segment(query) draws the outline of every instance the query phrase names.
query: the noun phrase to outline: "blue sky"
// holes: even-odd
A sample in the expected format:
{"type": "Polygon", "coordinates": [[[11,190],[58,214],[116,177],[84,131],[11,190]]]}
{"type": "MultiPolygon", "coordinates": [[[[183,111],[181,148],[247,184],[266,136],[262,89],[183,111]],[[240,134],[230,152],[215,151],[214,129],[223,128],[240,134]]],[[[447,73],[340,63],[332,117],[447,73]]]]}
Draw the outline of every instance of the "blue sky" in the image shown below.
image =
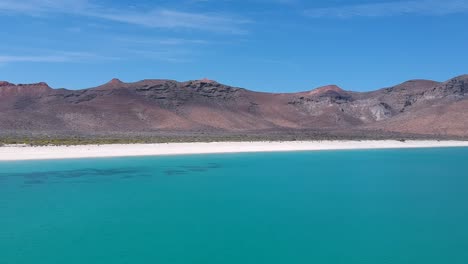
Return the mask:
{"type": "Polygon", "coordinates": [[[53,87],[65,87],[75,89],[97,86],[115,77],[128,82],[151,78],[185,80],[207,78],[228,84],[261,91],[286,92],[307,90],[327,84],[336,84],[345,89],[362,91],[385,87],[410,79],[421,78],[441,81],[468,72],[468,0],[414,0],[404,1],[376,0],[372,1],[352,0],[309,1],[301,0],[174,0],[170,1],[82,0],[0,0],[0,79],[18,83],[46,81],[53,87]]]}

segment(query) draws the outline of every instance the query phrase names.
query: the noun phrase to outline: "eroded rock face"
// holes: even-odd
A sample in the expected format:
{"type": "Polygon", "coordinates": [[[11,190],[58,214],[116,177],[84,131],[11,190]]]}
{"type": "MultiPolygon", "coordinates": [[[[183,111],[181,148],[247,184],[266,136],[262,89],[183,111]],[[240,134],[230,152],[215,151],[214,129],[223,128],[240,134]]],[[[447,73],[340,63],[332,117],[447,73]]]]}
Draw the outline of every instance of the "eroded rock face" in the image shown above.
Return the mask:
{"type": "Polygon", "coordinates": [[[448,81],[436,86],[429,90],[424,92],[424,95],[429,98],[433,99],[437,98],[450,97],[462,98],[468,95],[468,75],[464,75],[452,79],[448,81]]]}
{"type": "Polygon", "coordinates": [[[375,120],[378,121],[384,120],[390,118],[392,115],[391,107],[388,104],[384,103],[379,103],[379,104],[372,106],[369,108],[375,120]]]}
{"type": "Polygon", "coordinates": [[[442,83],[424,80],[413,80],[391,87],[364,93],[346,91],[335,85],[324,86],[307,92],[283,94],[260,93],[221,84],[215,81],[206,79],[181,82],[170,80],[145,80],[133,83],[127,83],[114,79],[103,85],[93,88],[81,90],[51,89],[46,83],[24,84],[17,85],[4,81],[0,82],[0,129],[24,131],[74,131],[78,133],[107,132],[175,131],[252,131],[268,129],[272,130],[291,129],[352,131],[356,129],[368,129],[428,134],[444,131],[468,136],[468,120],[462,121],[468,109],[465,109],[468,91],[468,75],[463,75],[442,83]],[[440,116],[448,117],[438,126],[431,125],[431,120],[437,121],[440,116]],[[415,126],[418,121],[422,125],[415,126]]]}
{"type": "Polygon", "coordinates": [[[0,84],[0,96],[4,97],[9,96],[37,96],[41,94],[46,93],[52,90],[47,83],[43,82],[31,84],[18,84],[16,85],[5,81],[1,81],[0,84]]]}
{"type": "Polygon", "coordinates": [[[240,88],[234,88],[229,86],[223,85],[214,81],[205,79],[200,81],[193,81],[181,84],[183,88],[189,90],[192,94],[197,95],[204,97],[211,98],[218,98],[224,100],[228,100],[234,98],[237,92],[241,90],[240,88]]]}

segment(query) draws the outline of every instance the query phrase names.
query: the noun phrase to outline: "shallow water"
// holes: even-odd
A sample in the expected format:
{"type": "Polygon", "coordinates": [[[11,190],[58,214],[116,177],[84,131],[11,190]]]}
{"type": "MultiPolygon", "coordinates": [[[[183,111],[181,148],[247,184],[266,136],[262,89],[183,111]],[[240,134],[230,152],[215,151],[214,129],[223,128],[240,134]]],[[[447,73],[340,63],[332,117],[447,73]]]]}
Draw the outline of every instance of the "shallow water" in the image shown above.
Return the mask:
{"type": "Polygon", "coordinates": [[[46,161],[0,162],[0,264],[105,263],[322,263],[468,263],[468,148],[454,148],[448,149],[378,150],[239,154],[46,161]]]}

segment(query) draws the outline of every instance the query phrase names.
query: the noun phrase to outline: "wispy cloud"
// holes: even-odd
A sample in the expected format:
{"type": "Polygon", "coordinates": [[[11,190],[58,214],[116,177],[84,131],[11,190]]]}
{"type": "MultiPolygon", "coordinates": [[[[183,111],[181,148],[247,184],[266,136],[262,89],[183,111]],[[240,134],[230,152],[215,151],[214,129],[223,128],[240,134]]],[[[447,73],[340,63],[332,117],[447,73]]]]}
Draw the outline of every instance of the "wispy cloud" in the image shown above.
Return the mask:
{"type": "Polygon", "coordinates": [[[107,12],[87,12],[86,15],[99,18],[125,23],[149,27],[174,29],[178,28],[193,29],[232,33],[246,33],[246,31],[239,26],[249,22],[246,20],[238,19],[227,16],[221,16],[213,14],[201,14],[161,9],[157,9],[146,12],[109,11],[107,12]]]}
{"type": "Polygon", "coordinates": [[[126,51],[134,57],[140,58],[144,58],[148,60],[160,61],[164,62],[175,63],[181,63],[190,62],[193,55],[193,53],[189,51],[181,49],[175,50],[144,50],[138,49],[140,50],[128,50],[126,51]]]}
{"type": "Polygon", "coordinates": [[[31,15],[39,15],[43,13],[52,12],[57,12],[76,11],[83,10],[91,6],[88,0],[24,0],[20,1],[12,0],[0,0],[0,10],[11,12],[20,13],[25,13],[31,15]]]}
{"type": "Polygon", "coordinates": [[[395,16],[411,14],[418,15],[444,15],[468,12],[468,0],[422,0],[418,1],[386,2],[380,3],[364,4],[322,8],[311,9],[306,11],[306,15],[315,18],[340,18],[363,17],[376,17],[395,16]]]}
{"type": "Polygon", "coordinates": [[[34,16],[57,13],[70,14],[135,25],[153,28],[158,28],[175,29],[179,28],[231,33],[244,33],[247,31],[241,26],[251,21],[225,14],[190,12],[158,8],[144,10],[116,8],[101,6],[87,0],[0,0],[0,11],[6,11],[12,13],[17,13],[34,16]]]}
{"type": "Polygon", "coordinates": [[[193,45],[199,45],[210,44],[210,42],[206,40],[198,39],[173,38],[151,38],[132,36],[125,37],[115,37],[115,41],[122,43],[134,44],[141,45],[149,45],[168,46],[172,46],[193,45]]]}
{"type": "Polygon", "coordinates": [[[67,58],[63,56],[45,55],[47,56],[36,56],[6,55],[0,55],[0,63],[24,62],[62,62],[67,61],[67,58]]]}
{"type": "Polygon", "coordinates": [[[113,60],[118,58],[109,57],[105,57],[86,52],[77,52],[59,51],[53,53],[34,55],[8,55],[0,54],[0,64],[12,63],[21,62],[36,62],[34,63],[43,62],[55,63],[62,62],[83,62],[95,60],[111,59],[113,60]]]}

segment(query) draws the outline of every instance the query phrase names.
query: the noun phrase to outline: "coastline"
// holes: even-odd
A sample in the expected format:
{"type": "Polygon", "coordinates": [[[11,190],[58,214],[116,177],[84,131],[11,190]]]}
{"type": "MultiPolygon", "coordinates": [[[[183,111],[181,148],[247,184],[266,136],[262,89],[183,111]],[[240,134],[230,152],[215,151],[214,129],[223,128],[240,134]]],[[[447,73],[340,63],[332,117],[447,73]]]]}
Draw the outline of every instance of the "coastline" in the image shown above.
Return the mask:
{"type": "Polygon", "coordinates": [[[318,151],[325,150],[348,150],[371,149],[388,149],[421,148],[462,147],[468,147],[468,141],[446,141],[424,140],[399,141],[393,140],[372,140],[362,141],[341,140],[337,141],[302,141],[280,142],[223,142],[201,143],[172,143],[150,144],[132,144],[88,145],[66,146],[41,146],[37,147],[29,146],[16,146],[18,145],[0,147],[0,161],[41,160],[93,158],[124,157],[151,156],[189,155],[202,154],[239,153],[264,152],[318,151]]]}

